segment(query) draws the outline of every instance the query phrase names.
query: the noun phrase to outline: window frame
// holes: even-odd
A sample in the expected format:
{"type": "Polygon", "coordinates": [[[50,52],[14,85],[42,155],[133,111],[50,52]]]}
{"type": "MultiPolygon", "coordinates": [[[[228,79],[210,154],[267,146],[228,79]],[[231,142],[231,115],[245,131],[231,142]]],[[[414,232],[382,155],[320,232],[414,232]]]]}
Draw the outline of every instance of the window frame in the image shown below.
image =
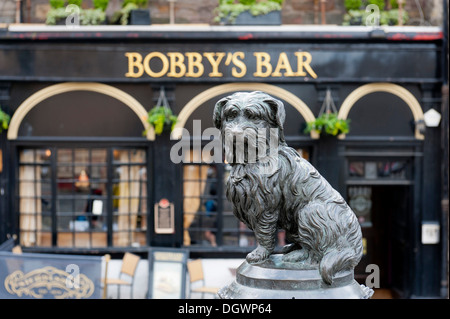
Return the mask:
{"type": "MultiPolygon", "coordinates": [[[[13,233],[17,235],[20,242],[20,232],[19,193],[19,175],[20,151],[23,149],[52,149],[52,152],[59,148],[78,148],[97,149],[102,148],[106,150],[108,157],[113,155],[112,153],[114,148],[121,149],[141,149],[145,152],[146,158],[145,166],[147,171],[147,179],[146,183],[147,191],[146,198],[147,212],[147,229],[145,235],[145,244],[139,247],[127,246],[113,246],[114,242],[113,237],[114,231],[112,226],[114,214],[112,207],[113,203],[113,196],[112,189],[114,178],[108,179],[106,183],[107,191],[107,197],[105,209],[107,226],[106,233],[106,246],[96,247],[61,247],[57,246],[57,237],[58,235],[56,217],[56,197],[53,188],[51,196],[52,204],[51,215],[52,221],[51,230],[51,246],[40,246],[24,247],[25,250],[34,252],[99,253],[131,251],[146,251],[151,241],[151,230],[153,211],[152,205],[153,199],[153,144],[147,140],[142,138],[111,138],[23,138],[12,141],[10,145],[11,149],[10,167],[14,168],[10,172],[10,179],[11,183],[9,200],[12,228],[13,233]]],[[[112,159],[106,162],[107,176],[113,176],[113,169],[117,164],[112,159]]],[[[57,183],[57,175],[51,177],[51,184],[57,183]]],[[[55,161],[51,161],[50,165],[56,165],[55,161]]],[[[52,185],[52,188],[56,187],[58,185],[52,185]]],[[[56,167],[51,167],[55,171],[56,167]]]]}

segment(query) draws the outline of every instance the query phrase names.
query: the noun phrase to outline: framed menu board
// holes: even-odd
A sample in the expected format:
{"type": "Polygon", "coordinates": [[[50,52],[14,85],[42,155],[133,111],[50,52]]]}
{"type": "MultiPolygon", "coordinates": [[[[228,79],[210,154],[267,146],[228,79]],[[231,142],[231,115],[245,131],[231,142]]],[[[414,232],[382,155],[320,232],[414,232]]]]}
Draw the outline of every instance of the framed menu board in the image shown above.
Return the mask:
{"type": "Polygon", "coordinates": [[[171,203],[166,199],[162,199],[157,203],[155,205],[155,234],[172,234],[175,232],[174,219],[174,207],[173,203],[171,203]]]}
{"type": "Polygon", "coordinates": [[[163,248],[150,248],[148,255],[149,271],[148,298],[151,299],[184,299],[186,295],[186,277],[188,253],[187,249],[163,248]]]}

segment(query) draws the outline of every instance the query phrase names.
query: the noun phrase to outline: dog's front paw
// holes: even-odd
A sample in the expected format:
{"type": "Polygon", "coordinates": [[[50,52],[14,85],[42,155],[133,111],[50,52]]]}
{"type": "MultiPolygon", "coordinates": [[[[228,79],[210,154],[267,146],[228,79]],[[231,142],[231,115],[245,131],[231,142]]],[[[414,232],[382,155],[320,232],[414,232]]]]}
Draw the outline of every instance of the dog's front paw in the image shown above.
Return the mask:
{"type": "Polygon", "coordinates": [[[266,260],[270,256],[270,252],[264,247],[259,245],[257,248],[250,253],[248,254],[246,258],[247,262],[251,264],[260,262],[266,260]]]}

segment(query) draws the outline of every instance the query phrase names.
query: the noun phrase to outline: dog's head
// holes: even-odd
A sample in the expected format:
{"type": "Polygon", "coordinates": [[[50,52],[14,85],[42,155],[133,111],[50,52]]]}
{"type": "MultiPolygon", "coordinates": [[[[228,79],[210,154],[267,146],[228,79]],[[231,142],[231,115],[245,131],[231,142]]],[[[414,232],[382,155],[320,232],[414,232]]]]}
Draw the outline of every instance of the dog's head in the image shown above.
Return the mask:
{"type": "Polygon", "coordinates": [[[215,106],[213,117],[214,125],[221,131],[224,142],[225,153],[229,162],[231,158],[229,154],[237,155],[232,162],[236,164],[236,160],[240,163],[248,162],[252,157],[248,155],[252,148],[257,153],[256,158],[265,157],[273,146],[274,133],[276,140],[276,145],[285,144],[283,129],[285,114],[284,106],[282,102],[263,92],[256,91],[254,92],[241,92],[235,93],[218,101],[215,106]],[[258,152],[258,147],[263,148],[260,146],[266,146],[265,151],[258,152]],[[239,158],[239,148],[247,150],[241,153],[241,158],[239,158]]]}

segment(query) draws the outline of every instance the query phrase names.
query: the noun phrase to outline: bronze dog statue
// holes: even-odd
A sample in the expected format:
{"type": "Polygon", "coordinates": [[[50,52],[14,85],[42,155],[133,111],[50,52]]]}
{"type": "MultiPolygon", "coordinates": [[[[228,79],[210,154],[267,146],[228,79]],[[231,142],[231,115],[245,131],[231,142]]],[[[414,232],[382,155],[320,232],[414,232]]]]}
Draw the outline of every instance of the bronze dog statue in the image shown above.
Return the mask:
{"type": "Polygon", "coordinates": [[[328,284],[332,283],[334,275],[340,271],[352,269],[359,263],[363,250],[361,228],[354,213],[342,197],[318,172],[308,161],[304,159],[292,148],[287,145],[284,138],[283,127],[285,116],[284,106],[282,102],[263,92],[256,91],[251,93],[239,92],[219,100],[215,106],[213,117],[214,124],[221,131],[225,153],[232,168],[227,182],[226,191],[227,198],[232,202],[235,216],[253,230],[258,244],[256,249],[249,253],[246,258],[249,263],[257,263],[268,259],[276,246],[277,230],[285,229],[287,239],[292,243],[283,248],[283,261],[288,262],[302,262],[318,266],[323,281],[328,284]],[[273,132],[274,128],[277,132],[277,143],[269,145],[269,136],[260,131],[273,132]],[[233,151],[243,147],[235,142],[235,138],[242,141],[248,149],[246,153],[240,155],[233,151]],[[252,161],[248,151],[252,145],[258,149],[258,156],[252,161]]]}

